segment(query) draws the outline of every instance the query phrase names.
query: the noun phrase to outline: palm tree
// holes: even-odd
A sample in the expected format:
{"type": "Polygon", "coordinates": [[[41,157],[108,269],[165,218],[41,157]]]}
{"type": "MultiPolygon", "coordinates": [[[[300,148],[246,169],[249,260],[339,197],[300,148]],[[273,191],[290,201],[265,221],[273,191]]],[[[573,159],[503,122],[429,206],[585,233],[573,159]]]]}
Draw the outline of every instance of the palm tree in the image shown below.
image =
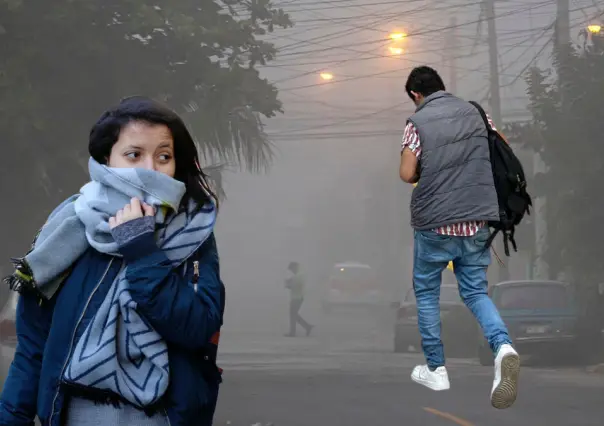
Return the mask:
{"type": "Polygon", "coordinates": [[[210,174],[220,183],[219,171],[227,167],[237,167],[255,171],[268,167],[272,158],[271,146],[263,130],[262,117],[271,117],[282,110],[276,88],[260,76],[255,66],[271,60],[277,55],[275,48],[257,37],[292,24],[287,14],[271,5],[270,1],[218,0],[175,0],[155,7],[142,0],[123,2],[89,1],[0,0],[0,129],[4,151],[0,161],[1,196],[4,202],[3,219],[6,225],[5,242],[0,250],[0,258],[6,259],[26,249],[34,232],[53,206],[77,189],[84,179],[86,159],[86,141],[90,126],[107,106],[128,95],[141,94],[161,99],[183,114],[197,139],[210,174]]]}

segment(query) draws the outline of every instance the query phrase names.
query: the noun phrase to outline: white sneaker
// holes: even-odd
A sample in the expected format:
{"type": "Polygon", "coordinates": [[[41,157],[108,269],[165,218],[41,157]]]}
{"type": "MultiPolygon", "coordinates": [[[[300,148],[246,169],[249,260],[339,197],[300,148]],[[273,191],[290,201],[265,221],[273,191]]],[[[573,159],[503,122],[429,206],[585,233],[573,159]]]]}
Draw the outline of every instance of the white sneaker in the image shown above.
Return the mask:
{"type": "Polygon", "coordinates": [[[411,375],[411,379],[415,382],[425,386],[435,391],[447,390],[450,388],[450,384],[446,368],[442,366],[437,368],[435,371],[430,371],[427,365],[420,365],[415,367],[411,375]]]}
{"type": "Polygon", "coordinates": [[[500,347],[494,361],[494,380],[491,395],[491,403],[494,408],[501,409],[508,408],[513,405],[517,397],[518,389],[518,382],[520,367],[520,359],[518,354],[511,345],[505,344],[500,347]]]}

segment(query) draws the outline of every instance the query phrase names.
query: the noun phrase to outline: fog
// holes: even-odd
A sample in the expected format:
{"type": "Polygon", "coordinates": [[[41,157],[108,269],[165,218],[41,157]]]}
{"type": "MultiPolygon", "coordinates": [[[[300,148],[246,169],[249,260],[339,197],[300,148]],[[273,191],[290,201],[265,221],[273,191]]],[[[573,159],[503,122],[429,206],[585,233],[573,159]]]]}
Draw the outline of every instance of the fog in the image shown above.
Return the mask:
{"type": "MultiPolygon", "coordinates": [[[[312,277],[306,309],[313,312],[332,263],[349,260],[381,265],[384,285],[394,300],[401,294],[398,287],[409,288],[412,239],[407,208],[412,188],[398,180],[399,146],[406,119],[414,109],[403,87],[408,73],[417,65],[428,64],[439,70],[449,88],[465,99],[480,101],[490,113],[488,22],[479,4],[449,1],[434,9],[424,2],[369,4],[361,2],[346,2],[345,6],[288,4],[295,26],[267,38],[285,50],[273,63],[261,68],[262,75],[277,84],[285,113],[265,122],[277,153],[268,172],[259,176],[246,173],[224,173],[226,196],[219,225],[221,249],[230,294],[228,322],[241,318],[241,326],[255,324],[254,318],[275,326],[285,314],[287,294],[282,288],[284,269],[290,260],[299,258],[312,277]],[[401,44],[405,54],[393,56],[389,50],[392,40],[379,41],[380,35],[398,31],[410,34],[401,44]],[[328,82],[321,80],[320,72],[330,72],[335,78],[328,82]],[[266,310],[262,306],[280,306],[281,310],[266,310]]],[[[531,122],[525,74],[530,67],[553,69],[552,44],[556,4],[552,2],[508,2],[497,4],[496,18],[501,106],[501,126],[531,122]]],[[[507,270],[502,273],[494,259],[490,274],[495,281],[503,273],[509,279],[550,278],[542,252],[545,216],[537,199],[535,215],[529,217],[528,240],[541,241],[534,247],[524,247],[505,260],[507,270]]],[[[597,16],[598,5],[589,1],[572,3],[569,34],[574,43],[582,44],[581,30],[597,16]]],[[[541,171],[542,160],[528,140],[514,145],[524,164],[532,193],[538,194],[533,175],[541,171]]]]}
{"type": "MultiPolygon", "coordinates": [[[[127,95],[141,94],[163,100],[183,116],[200,145],[202,158],[222,196],[215,234],[227,297],[223,331],[226,358],[236,365],[253,345],[279,359],[299,352],[304,344],[313,356],[328,351],[334,341],[382,354],[392,354],[397,308],[412,285],[413,241],[409,205],[413,187],[399,180],[401,138],[408,118],[416,109],[405,90],[406,77],[415,66],[428,65],[439,71],[449,91],[467,100],[478,101],[488,111],[523,163],[534,206],[517,231],[518,251],[506,257],[498,236],[489,276],[491,286],[503,281],[561,281],[575,290],[580,330],[598,330],[581,339],[581,351],[599,345],[589,361],[566,357],[563,363],[583,366],[604,362],[601,241],[602,191],[598,184],[604,164],[601,149],[604,103],[604,1],[509,0],[494,2],[494,16],[490,16],[489,1],[274,0],[270,7],[287,13],[293,25],[284,24],[276,11],[274,31],[256,31],[254,42],[242,43],[239,32],[212,18],[211,5],[218,5],[226,17],[230,3],[241,21],[251,15],[244,1],[201,1],[197,11],[180,1],[103,6],[97,0],[73,6],[63,0],[51,7],[40,1],[0,1],[0,140],[5,150],[1,165],[3,277],[11,272],[9,257],[21,256],[53,207],[85,184],[88,130],[103,111],[127,95]],[[368,265],[381,296],[379,311],[345,309],[344,314],[323,309],[342,261],[368,265]],[[284,350],[283,335],[289,330],[289,292],[285,285],[289,262],[299,262],[307,280],[301,315],[315,327],[309,341],[284,350]],[[242,68],[248,66],[256,40],[274,44],[275,52],[254,60],[256,75],[221,77],[208,63],[222,63],[227,70],[227,56],[239,50],[242,68]],[[223,55],[212,53],[205,32],[218,40],[223,55]]],[[[456,285],[455,276],[446,270],[443,283],[456,285]]],[[[2,287],[3,305],[9,291],[2,287]]]]}

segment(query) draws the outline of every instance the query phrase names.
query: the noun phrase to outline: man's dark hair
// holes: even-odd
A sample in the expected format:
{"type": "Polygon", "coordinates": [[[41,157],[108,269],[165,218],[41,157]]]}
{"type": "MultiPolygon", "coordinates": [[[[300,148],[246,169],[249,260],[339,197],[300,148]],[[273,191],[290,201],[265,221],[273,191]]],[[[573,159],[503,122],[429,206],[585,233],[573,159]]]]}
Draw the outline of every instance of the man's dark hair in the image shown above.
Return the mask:
{"type": "Polygon", "coordinates": [[[442,79],[437,72],[437,71],[430,67],[426,66],[421,66],[413,69],[408,77],[405,88],[409,96],[412,100],[415,100],[411,93],[412,91],[420,94],[426,97],[438,91],[442,91],[446,90],[442,79]]]}

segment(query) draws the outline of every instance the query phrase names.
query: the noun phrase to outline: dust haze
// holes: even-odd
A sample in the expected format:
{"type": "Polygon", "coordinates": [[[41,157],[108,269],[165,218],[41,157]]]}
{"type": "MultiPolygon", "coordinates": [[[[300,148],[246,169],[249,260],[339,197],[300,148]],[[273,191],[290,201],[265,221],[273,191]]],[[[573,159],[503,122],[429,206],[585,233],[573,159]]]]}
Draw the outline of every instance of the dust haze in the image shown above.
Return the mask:
{"type": "MultiPolygon", "coordinates": [[[[416,407],[431,406],[473,422],[464,424],[495,426],[511,420],[517,424],[598,425],[604,412],[595,397],[604,387],[598,365],[604,362],[604,264],[601,259],[603,192],[599,185],[604,167],[601,145],[604,128],[604,1],[589,0],[461,1],[274,0],[269,7],[287,14],[291,23],[276,22],[273,31],[257,31],[255,40],[274,44],[275,53],[253,63],[260,76],[211,81],[213,97],[199,90],[214,73],[198,56],[227,63],[227,59],[193,48],[176,26],[206,27],[210,24],[188,10],[187,2],[116,2],[103,8],[100,1],[56,2],[56,16],[44,2],[0,0],[0,138],[2,142],[2,276],[11,273],[9,258],[23,254],[51,209],[86,183],[87,133],[102,111],[127,95],[142,94],[164,100],[180,113],[195,134],[214,182],[223,194],[216,234],[227,298],[219,361],[226,371],[215,424],[274,426],[357,424],[429,424],[436,416],[416,407]],[[410,70],[424,64],[438,70],[450,92],[483,105],[523,162],[534,209],[517,230],[518,251],[506,257],[498,236],[489,273],[489,285],[510,281],[529,283],[558,282],[568,286],[576,312],[575,351],[559,353],[556,347],[527,357],[526,385],[515,413],[491,418],[486,396],[474,403],[469,399],[492,371],[479,363],[481,338],[475,323],[466,328],[469,338],[460,354],[451,354],[461,390],[450,403],[427,394],[416,395],[411,384],[393,386],[392,381],[409,382],[408,375],[421,350],[414,337],[397,346],[397,321],[412,285],[413,241],[409,205],[413,187],[399,180],[401,140],[407,120],[415,108],[404,87],[410,70]],[[289,337],[289,292],[285,285],[288,264],[298,261],[307,280],[301,315],[314,326],[310,336],[289,337]],[[555,401],[562,394],[576,396],[585,421],[573,424],[570,407],[555,401]],[[349,286],[367,286],[374,296],[341,296],[349,286]],[[528,389],[529,383],[552,387],[541,396],[528,389]],[[297,403],[306,393],[316,393],[304,409],[297,403]],[[360,398],[366,411],[348,412],[360,398]],[[364,416],[381,409],[384,421],[364,416]],[[400,403],[403,415],[386,410],[400,403]],[[257,82],[265,79],[275,87],[271,90],[257,82]],[[241,116],[238,129],[228,120],[241,116]],[[171,69],[180,61],[189,61],[184,67],[171,69]],[[461,384],[467,375],[477,382],[461,384]],[[316,387],[304,387],[319,376],[316,387]],[[281,105],[273,103],[274,89],[281,105]]],[[[201,7],[232,5],[238,20],[249,17],[248,2],[202,0],[201,7]]],[[[522,309],[538,309],[545,296],[521,294],[522,309]]],[[[223,39],[242,52],[251,46],[241,44],[234,31],[223,39]]],[[[11,362],[10,344],[2,344],[3,363],[11,362]]],[[[454,274],[445,270],[443,284],[456,285],[454,274]]],[[[242,54],[240,66],[247,67],[250,59],[242,54]]],[[[214,31],[230,31],[213,21],[214,31]]],[[[0,289],[5,306],[10,292],[0,289]]]]}

